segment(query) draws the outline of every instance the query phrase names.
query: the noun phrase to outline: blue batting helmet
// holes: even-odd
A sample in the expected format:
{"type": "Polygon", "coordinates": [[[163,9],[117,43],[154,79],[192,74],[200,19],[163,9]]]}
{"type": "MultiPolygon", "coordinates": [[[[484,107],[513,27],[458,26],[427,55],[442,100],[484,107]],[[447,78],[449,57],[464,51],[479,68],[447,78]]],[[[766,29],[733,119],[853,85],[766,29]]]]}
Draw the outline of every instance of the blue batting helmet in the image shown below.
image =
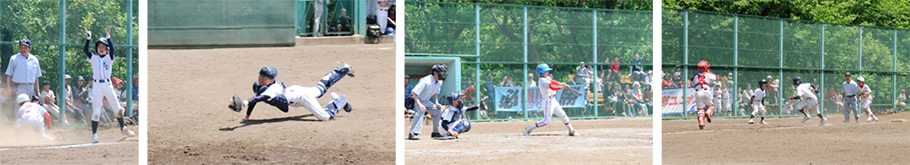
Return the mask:
{"type": "Polygon", "coordinates": [[[542,63],[537,66],[536,70],[538,74],[538,76],[543,76],[546,71],[549,71],[554,70],[547,65],[548,64],[542,63]]]}

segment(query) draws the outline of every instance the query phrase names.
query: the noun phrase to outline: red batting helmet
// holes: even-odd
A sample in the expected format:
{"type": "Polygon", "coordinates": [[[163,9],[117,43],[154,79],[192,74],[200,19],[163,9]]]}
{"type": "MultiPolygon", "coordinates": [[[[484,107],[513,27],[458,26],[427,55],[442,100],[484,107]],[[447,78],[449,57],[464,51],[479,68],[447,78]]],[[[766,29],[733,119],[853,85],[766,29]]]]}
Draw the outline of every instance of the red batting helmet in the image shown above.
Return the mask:
{"type": "Polygon", "coordinates": [[[710,67],[710,65],[708,61],[704,60],[700,61],[697,65],[697,66],[700,72],[701,71],[707,71],[710,67]]]}

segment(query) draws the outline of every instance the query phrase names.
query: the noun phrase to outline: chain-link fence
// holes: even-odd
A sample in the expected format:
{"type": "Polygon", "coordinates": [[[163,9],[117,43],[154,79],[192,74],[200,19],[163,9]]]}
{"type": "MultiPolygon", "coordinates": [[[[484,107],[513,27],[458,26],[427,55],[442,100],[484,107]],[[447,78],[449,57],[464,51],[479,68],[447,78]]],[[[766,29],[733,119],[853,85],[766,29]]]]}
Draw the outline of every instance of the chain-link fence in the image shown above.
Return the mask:
{"type": "Polygon", "coordinates": [[[877,113],[891,109],[904,110],[901,103],[905,103],[910,77],[910,30],[880,27],[840,24],[755,16],[676,9],[665,9],[663,15],[663,71],[669,74],[664,79],[670,79],[674,85],[664,86],[663,107],[675,107],[665,112],[665,119],[691,117],[696,111],[691,105],[694,101],[675,96],[692,95],[686,90],[679,90],[697,70],[696,64],[703,59],[711,62],[711,71],[717,75],[720,83],[714,85],[715,93],[719,92],[723,94],[716,102],[716,116],[731,117],[748,117],[752,111],[748,101],[752,90],[758,88],[758,81],[763,78],[771,82],[765,102],[770,116],[793,116],[802,114],[794,110],[788,99],[796,94],[792,78],[799,75],[805,83],[811,83],[818,86],[819,105],[824,113],[835,119],[843,116],[842,84],[845,80],[844,74],[851,71],[854,82],[861,75],[873,91],[871,109],[877,113]]]}
{"type": "MultiPolygon", "coordinates": [[[[551,72],[554,80],[567,83],[574,89],[578,89],[579,94],[563,90],[556,95],[563,108],[571,118],[641,117],[650,115],[653,111],[650,104],[651,92],[647,77],[651,69],[651,11],[636,11],[488,4],[407,1],[405,5],[407,24],[405,43],[405,55],[409,57],[457,57],[461,59],[460,73],[448,73],[459,75],[461,81],[448,83],[461,83],[460,89],[443,89],[440,96],[456,91],[469,95],[467,103],[472,104],[484,97],[490,97],[486,102],[490,110],[485,113],[468,112],[473,120],[537,119],[542,117],[539,91],[537,85],[538,78],[535,69],[538,64],[546,63],[555,69],[551,72]],[[586,69],[579,68],[583,61],[586,69]]],[[[416,84],[428,72],[410,73],[405,71],[411,78],[410,85],[416,84]]]]}
{"type": "MultiPolygon", "coordinates": [[[[111,36],[115,49],[111,53],[116,55],[114,61],[112,77],[123,80],[121,101],[127,110],[127,115],[133,117],[137,116],[134,91],[138,85],[133,80],[137,77],[138,65],[138,27],[138,1],[118,0],[85,1],[71,0],[47,1],[12,0],[0,0],[0,4],[3,8],[0,13],[0,52],[3,56],[2,69],[6,73],[10,58],[20,53],[19,40],[25,38],[30,39],[32,47],[29,53],[38,58],[42,75],[39,79],[39,85],[44,86],[46,80],[50,85],[49,90],[57,95],[55,103],[62,112],[73,110],[68,108],[79,109],[87,115],[91,114],[89,99],[88,95],[79,95],[85,85],[77,85],[77,77],[85,77],[84,83],[88,84],[92,82],[91,64],[85,60],[85,55],[83,50],[86,38],[84,27],[93,33],[92,43],[103,37],[107,26],[112,26],[111,36]],[[70,105],[66,100],[65,75],[70,75],[73,79],[70,84],[74,98],[70,105]]],[[[5,78],[1,99],[4,104],[2,111],[8,112],[12,111],[16,94],[6,90],[5,78]]],[[[66,118],[67,113],[61,113],[54,118],[62,119],[66,118]]],[[[68,119],[71,123],[75,123],[71,115],[68,119]]],[[[90,50],[94,51],[94,44],[90,44],[90,50]]],[[[12,117],[4,112],[3,117],[12,117]]]]}

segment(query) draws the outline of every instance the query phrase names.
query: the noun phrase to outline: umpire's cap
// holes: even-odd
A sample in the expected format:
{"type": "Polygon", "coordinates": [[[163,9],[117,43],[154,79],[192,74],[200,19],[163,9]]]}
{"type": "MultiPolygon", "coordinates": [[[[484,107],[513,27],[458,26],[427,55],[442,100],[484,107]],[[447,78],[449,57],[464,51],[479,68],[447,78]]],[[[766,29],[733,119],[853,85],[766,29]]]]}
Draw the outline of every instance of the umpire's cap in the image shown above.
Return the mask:
{"type": "Polygon", "coordinates": [[[260,75],[263,76],[273,79],[276,77],[277,77],[278,72],[276,68],[270,65],[268,65],[266,66],[261,68],[259,72],[260,75]]]}
{"type": "Polygon", "coordinates": [[[31,46],[31,44],[30,40],[26,39],[28,38],[24,38],[20,40],[19,39],[19,44],[29,46],[31,46]]]}
{"type": "Polygon", "coordinates": [[[446,74],[447,70],[447,66],[444,64],[436,64],[431,67],[432,72],[435,72],[439,74],[438,80],[445,80],[447,76],[446,74]]]}

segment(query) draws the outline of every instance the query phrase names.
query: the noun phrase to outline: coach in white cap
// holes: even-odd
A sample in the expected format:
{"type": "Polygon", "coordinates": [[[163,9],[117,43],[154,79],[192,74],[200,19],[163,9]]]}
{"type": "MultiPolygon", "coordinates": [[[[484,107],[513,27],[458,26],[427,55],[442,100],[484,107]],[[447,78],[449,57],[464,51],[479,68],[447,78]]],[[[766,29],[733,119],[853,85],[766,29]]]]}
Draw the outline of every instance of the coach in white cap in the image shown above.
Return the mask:
{"type": "Polygon", "coordinates": [[[6,87],[9,91],[15,89],[16,95],[25,94],[29,96],[29,97],[36,96],[36,90],[38,87],[38,78],[42,76],[39,60],[36,56],[29,53],[32,47],[30,41],[27,39],[21,39],[19,42],[19,53],[12,56],[5,73],[7,76],[6,87]],[[12,88],[14,84],[16,88],[12,88]]]}

